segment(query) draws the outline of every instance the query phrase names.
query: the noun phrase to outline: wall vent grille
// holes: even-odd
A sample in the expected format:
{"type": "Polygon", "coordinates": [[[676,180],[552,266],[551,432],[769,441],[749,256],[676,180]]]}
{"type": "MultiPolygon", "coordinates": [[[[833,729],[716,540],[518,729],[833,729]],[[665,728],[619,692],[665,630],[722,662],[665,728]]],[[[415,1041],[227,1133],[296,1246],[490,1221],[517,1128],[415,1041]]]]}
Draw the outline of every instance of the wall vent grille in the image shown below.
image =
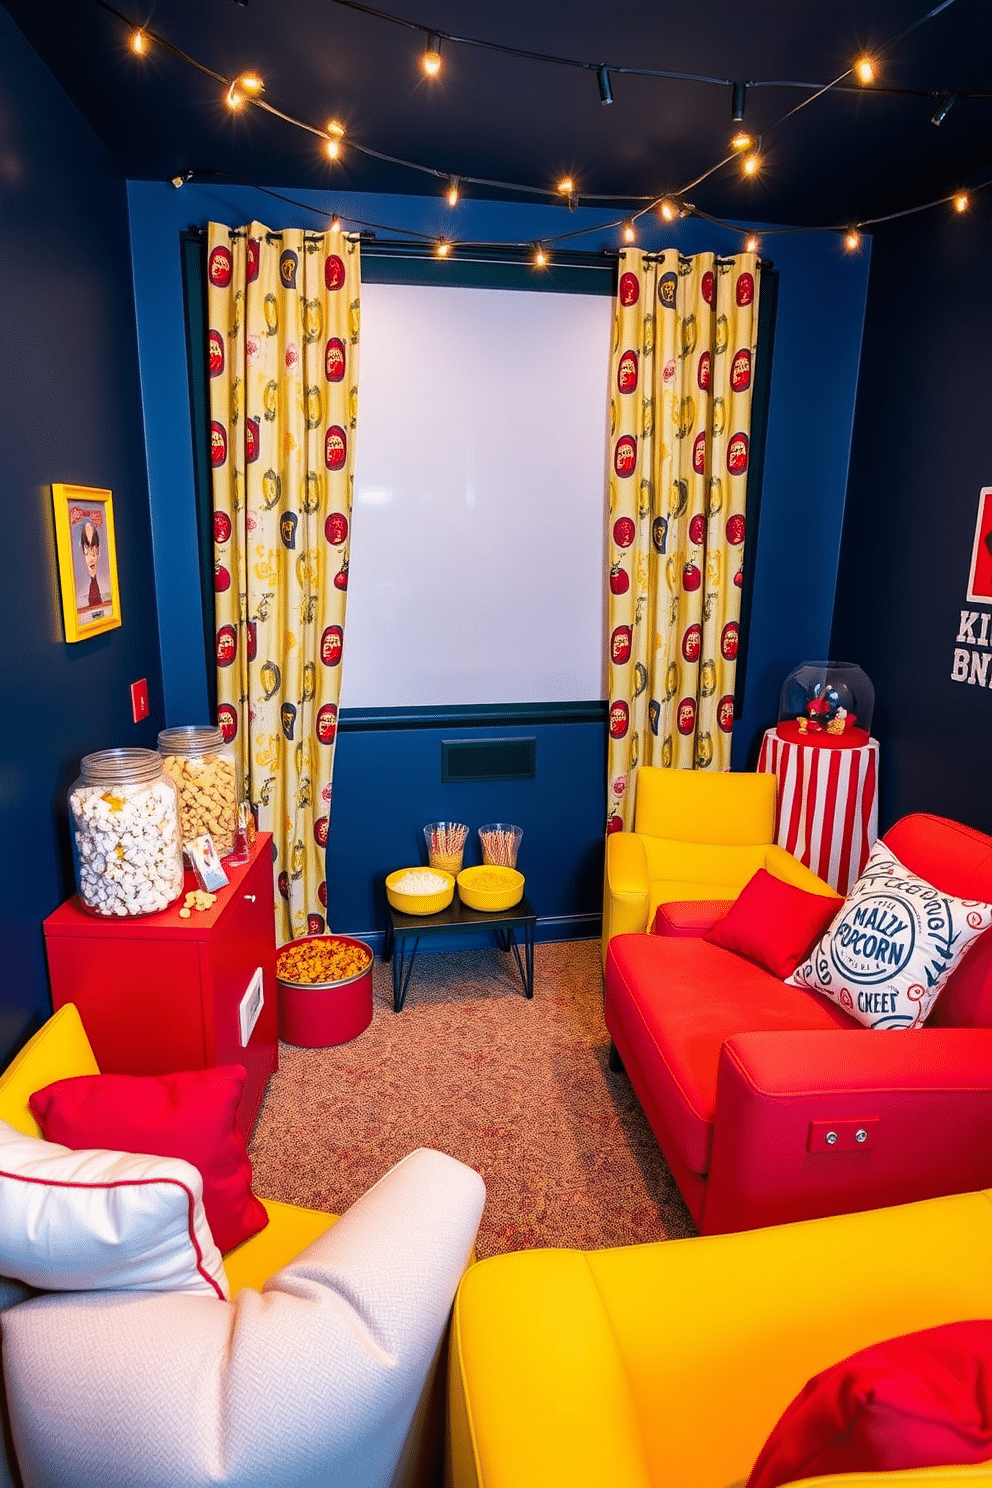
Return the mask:
{"type": "Polygon", "coordinates": [[[512,738],[489,738],[481,740],[441,740],[441,777],[443,783],[534,779],[536,772],[536,737],[512,738]]]}

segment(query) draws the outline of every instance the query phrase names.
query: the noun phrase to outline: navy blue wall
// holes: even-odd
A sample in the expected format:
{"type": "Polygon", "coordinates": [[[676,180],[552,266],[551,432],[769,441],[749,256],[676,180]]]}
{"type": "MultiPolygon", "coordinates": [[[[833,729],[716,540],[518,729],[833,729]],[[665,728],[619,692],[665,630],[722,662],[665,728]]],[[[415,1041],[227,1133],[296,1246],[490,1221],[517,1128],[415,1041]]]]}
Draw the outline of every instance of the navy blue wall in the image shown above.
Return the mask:
{"type": "MultiPolygon", "coordinates": [[[[832,642],[833,655],[861,664],[877,688],[873,732],[880,741],[880,824],[883,829],[908,811],[929,810],[992,831],[992,689],[951,679],[961,611],[990,614],[992,605],[969,604],[965,599],[980,487],[992,485],[989,431],[992,378],[992,191],[976,195],[968,216],[957,216],[948,205],[877,233],[873,255],[855,435],[832,642]]],[[[966,644],[961,649],[987,656],[989,648],[966,644]]]]}
{"type": "Polygon", "coordinates": [[[459,821],[470,827],[463,866],[481,862],[478,827],[504,821],[524,828],[517,865],[525,875],[527,897],[540,919],[538,938],[555,940],[598,935],[602,898],[606,765],[606,718],[598,722],[529,723],[481,728],[446,726],[383,731],[341,730],[337,745],[327,860],[328,920],[332,927],[375,940],[382,932],[387,914],[383,879],[392,870],[426,862],[423,826],[432,821],[459,821]],[[487,738],[535,738],[536,767],[534,780],[441,783],[441,740],[487,738]]]}
{"type": "MultiPolygon", "coordinates": [[[[753,765],[763,730],[776,721],[780,684],[798,661],[824,654],[828,646],[868,273],[867,254],[845,255],[838,234],[770,235],[763,249],[780,270],[779,303],[744,707],[733,738],[735,767],[753,765]]],[[[474,827],[504,811],[527,829],[522,860],[535,909],[558,927],[597,914],[601,901],[600,860],[605,799],[605,760],[601,728],[565,724],[539,733],[539,779],[505,798],[486,785],[459,807],[460,785],[439,794],[438,739],[398,732],[340,733],[328,853],[329,923],[337,931],[372,932],[382,924],[382,876],[390,869],[421,860],[420,827],[431,819],[462,819],[474,827]],[[379,807],[385,790],[390,809],[379,807]]],[[[137,314],[160,608],[166,711],[170,725],[206,720],[208,704],[200,605],[179,232],[214,219],[234,225],[256,217],[271,227],[321,225],[313,212],[247,188],[131,182],[129,192],[137,314]],[[165,606],[165,576],[177,603],[165,606]]],[[[442,200],[293,192],[328,216],[331,210],[389,228],[450,234],[454,217],[442,200]]],[[[476,239],[527,243],[563,231],[563,208],[464,200],[457,209],[457,232],[476,239]]],[[[741,234],[692,220],[669,226],[642,219],[642,247],[676,244],[684,251],[739,251],[741,234]]],[[[584,209],[567,219],[568,228],[599,227],[610,214],[584,209]]],[[[577,240],[587,250],[617,246],[617,232],[602,230],[577,240]]]]}
{"type": "Polygon", "coordinates": [[[4,453],[0,498],[4,536],[3,633],[2,852],[0,886],[4,929],[0,1002],[0,1060],[50,1008],[41,922],[73,889],[64,796],[86,752],[121,745],[153,745],[164,714],[137,355],[125,185],[99,143],[4,12],[0,9],[0,146],[4,205],[0,215],[0,299],[3,305],[3,351],[0,357],[0,448],[4,453]],[[52,481],[92,485],[113,490],[123,627],[69,646],[63,638],[50,489],[52,481]],[[132,723],[129,683],[147,677],[152,714],[140,727],[132,723]]]}

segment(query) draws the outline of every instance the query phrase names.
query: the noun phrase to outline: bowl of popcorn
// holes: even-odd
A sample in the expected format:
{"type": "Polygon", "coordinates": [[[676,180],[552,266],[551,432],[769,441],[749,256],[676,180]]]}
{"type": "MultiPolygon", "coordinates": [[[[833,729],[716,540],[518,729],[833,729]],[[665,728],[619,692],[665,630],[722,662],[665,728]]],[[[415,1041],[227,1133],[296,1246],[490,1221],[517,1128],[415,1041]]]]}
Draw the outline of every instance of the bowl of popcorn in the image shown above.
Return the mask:
{"type": "Polygon", "coordinates": [[[346,935],[327,934],[302,937],[280,947],[276,961],[279,1037],[283,1042],[307,1048],[324,1047],[345,1043],[364,1031],[373,1019],[373,951],[365,942],[346,935]]]}
{"type": "Polygon", "coordinates": [[[468,907],[485,912],[498,912],[515,906],[523,896],[525,877],[517,870],[507,866],[491,864],[483,864],[462,870],[457,879],[459,897],[468,907]]]}
{"type": "Polygon", "coordinates": [[[438,869],[417,867],[397,870],[386,877],[386,894],[390,905],[403,913],[414,915],[427,915],[438,913],[451,903],[454,895],[455,879],[454,874],[438,869]]]}
{"type": "Polygon", "coordinates": [[[355,981],[370,970],[373,958],[371,948],[363,941],[345,935],[318,935],[299,938],[282,946],[277,955],[276,974],[278,983],[289,987],[317,989],[343,985],[355,981]]]}

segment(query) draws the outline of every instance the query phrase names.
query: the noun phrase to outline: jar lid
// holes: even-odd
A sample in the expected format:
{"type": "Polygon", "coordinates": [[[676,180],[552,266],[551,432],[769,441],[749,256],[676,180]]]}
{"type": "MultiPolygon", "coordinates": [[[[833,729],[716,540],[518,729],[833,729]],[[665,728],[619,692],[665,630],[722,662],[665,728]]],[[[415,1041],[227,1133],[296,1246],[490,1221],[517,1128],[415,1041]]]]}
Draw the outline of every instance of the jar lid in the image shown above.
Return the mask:
{"type": "Polygon", "coordinates": [[[142,780],[151,779],[162,772],[162,761],[157,751],[144,748],[133,747],[111,749],[88,754],[82,758],[80,767],[83,778],[92,783],[109,784],[127,780],[142,780]]]}
{"type": "Polygon", "coordinates": [[[223,731],[219,726],[205,725],[188,725],[164,729],[158,733],[158,748],[172,754],[195,754],[224,747],[224,738],[223,731]]]}

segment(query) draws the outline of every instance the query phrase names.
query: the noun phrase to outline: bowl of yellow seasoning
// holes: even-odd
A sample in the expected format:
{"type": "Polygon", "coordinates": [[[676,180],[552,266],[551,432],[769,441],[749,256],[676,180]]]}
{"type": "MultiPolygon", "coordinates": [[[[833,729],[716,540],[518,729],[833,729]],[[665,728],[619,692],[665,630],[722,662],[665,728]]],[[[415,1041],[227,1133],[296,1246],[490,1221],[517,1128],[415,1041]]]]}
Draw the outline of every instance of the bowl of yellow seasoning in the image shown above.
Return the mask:
{"type": "Polygon", "coordinates": [[[456,880],[460,899],[469,907],[483,912],[495,912],[511,908],[522,899],[525,880],[524,875],[515,869],[500,865],[484,864],[463,869],[458,875],[456,880]]]}

